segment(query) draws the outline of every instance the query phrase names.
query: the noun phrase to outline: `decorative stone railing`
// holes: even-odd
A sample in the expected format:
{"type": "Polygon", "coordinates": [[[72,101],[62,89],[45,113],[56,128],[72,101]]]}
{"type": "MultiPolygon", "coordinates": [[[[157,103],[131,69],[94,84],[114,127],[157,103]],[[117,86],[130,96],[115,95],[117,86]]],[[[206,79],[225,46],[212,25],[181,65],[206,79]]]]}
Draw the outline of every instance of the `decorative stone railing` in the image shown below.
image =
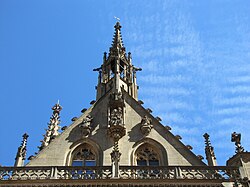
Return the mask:
{"type": "Polygon", "coordinates": [[[163,167],[165,166],[149,167],[126,166],[120,166],[120,178],[125,179],[178,179],[182,180],[182,179],[213,180],[219,180],[227,182],[234,181],[240,179],[240,173],[238,168],[236,167],[231,167],[219,166],[213,167],[205,166],[171,166],[163,167]]]}
{"type": "Polygon", "coordinates": [[[96,166],[86,167],[82,167],[60,166],[54,166],[50,167],[46,166],[44,167],[38,166],[40,167],[0,167],[0,181],[3,180],[38,180],[59,179],[87,179],[85,180],[92,179],[107,179],[111,178],[112,175],[111,170],[112,172],[111,166],[106,166],[100,167],[96,166]]]}
{"type": "MultiPolygon", "coordinates": [[[[154,167],[126,166],[120,166],[118,178],[123,180],[130,179],[146,179],[187,180],[191,179],[202,180],[217,180],[223,182],[232,182],[239,181],[241,177],[240,176],[239,168],[235,167],[215,166],[217,167],[199,166],[158,166],[154,167]]],[[[112,179],[112,166],[79,167],[61,166],[55,166],[49,167],[0,167],[0,181],[27,180],[47,180],[54,179],[75,180],[79,179],[86,180],[98,180],[112,179]]]]}

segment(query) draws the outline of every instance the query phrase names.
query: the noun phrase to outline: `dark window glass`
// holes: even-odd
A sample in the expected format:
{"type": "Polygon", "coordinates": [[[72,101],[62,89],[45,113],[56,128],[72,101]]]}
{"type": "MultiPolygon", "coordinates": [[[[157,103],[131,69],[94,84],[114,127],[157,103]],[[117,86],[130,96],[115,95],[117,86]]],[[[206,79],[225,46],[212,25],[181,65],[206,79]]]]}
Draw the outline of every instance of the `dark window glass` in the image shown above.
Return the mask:
{"type": "Polygon", "coordinates": [[[149,160],[149,166],[159,166],[159,161],[157,160],[149,160]]]}
{"type": "Polygon", "coordinates": [[[85,162],[85,166],[96,166],[96,161],[94,160],[86,160],[85,162]]]}
{"type": "Polygon", "coordinates": [[[146,160],[137,160],[137,165],[140,166],[147,166],[147,164],[146,160]]]}
{"type": "Polygon", "coordinates": [[[83,166],[83,161],[81,160],[73,160],[72,165],[73,166],[83,166]]]}

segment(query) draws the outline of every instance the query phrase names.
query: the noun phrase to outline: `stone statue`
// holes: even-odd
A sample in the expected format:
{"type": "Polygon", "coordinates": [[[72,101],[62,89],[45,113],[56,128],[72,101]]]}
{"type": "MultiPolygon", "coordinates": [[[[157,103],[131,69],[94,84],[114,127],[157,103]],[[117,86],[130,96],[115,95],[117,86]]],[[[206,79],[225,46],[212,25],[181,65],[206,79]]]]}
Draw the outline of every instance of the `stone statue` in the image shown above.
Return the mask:
{"type": "Polygon", "coordinates": [[[149,117],[145,115],[141,120],[141,128],[140,126],[141,131],[144,135],[148,135],[153,127],[152,123],[151,125],[152,121],[149,117]]]}
{"type": "Polygon", "coordinates": [[[241,145],[241,134],[239,133],[233,132],[231,136],[231,141],[234,142],[235,142],[236,149],[235,153],[245,152],[244,151],[244,149],[241,145]]]}
{"type": "Polygon", "coordinates": [[[123,115],[122,108],[120,107],[116,108],[118,109],[114,109],[111,111],[110,118],[110,126],[123,125],[123,115]]]}
{"type": "Polygon", "coordinates": [[[91,128],[90,125],[93,119],[90,115],[87,115],[86,118],[84,118],[82,122],[79,126],[81,129],[82,136],[85,137],[89,136],[90,132],[91,132],[91,128]]]}

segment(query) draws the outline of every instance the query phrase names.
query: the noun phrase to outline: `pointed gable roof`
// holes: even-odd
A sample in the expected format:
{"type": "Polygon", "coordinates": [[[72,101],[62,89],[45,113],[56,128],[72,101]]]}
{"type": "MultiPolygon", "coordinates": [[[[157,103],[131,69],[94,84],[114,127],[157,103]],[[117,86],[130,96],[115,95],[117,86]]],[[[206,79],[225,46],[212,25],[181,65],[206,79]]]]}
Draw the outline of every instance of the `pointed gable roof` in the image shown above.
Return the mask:
{"type": "MultiPolygon", "coordinates": [[[[119,147],[122,153],[121,162],[127,164],[131,163],[127,152],[133,152],[135,147],[133,146],[153,138],[155,142],[159,142],[169,155],[169,165],[205,165],[198,157],[163,125],[146,109],[137,100],[136,71],[142,70],[133,66],[130,61],[130,58],[126,58],[125,48],[123,44],[120,30],[121,26],[118,21],[115,26],[115,31],[112,44],[109,50],[109,55],[107,59],[105,55],[102,67],[98,68],[99,74],[99,82],[97,88],[97,101],[78,118],[76,118],[68,128],[58,136],[53,136],[53,140],[51,139],[44,149],[39,152],[37,156],[27,165],[70,165],[71,154],[77,145],[86,142],[94,142],[104,156],[102,163],[105,165],[110,164],[110,153],[115,141],[115,146],[118,146],[118,141],[120,145],[119,147]],[[123,127],[121,137],[117,140],[112,140],[109,131],[112,124],[111,119],[112,110],[114,112],[120,111],[122,124],[113,123],[114,127],[119,126],[123,127]],[[153,124],[149,128],[153,128],[152,132],[144,134],[141,131],[140,126],[143,119],[153,124]],[[122,93],[122,100],[118,105],[110,102],[110,98],[113,93],[118,95],[122,93]],[[83,127],[87,127],[88,133],[83,133],[83,127]],[[112,72],[116,75],[111,76],[112,72]]],[[[54,112],[52,117],[56,114],[55,119],[51,118],[51,124],[56,125],[60,123],[59,119],[60,105],[53,108],[54,112]]],[[[117,118],[118,116],[113,116],[117,118]]]]}

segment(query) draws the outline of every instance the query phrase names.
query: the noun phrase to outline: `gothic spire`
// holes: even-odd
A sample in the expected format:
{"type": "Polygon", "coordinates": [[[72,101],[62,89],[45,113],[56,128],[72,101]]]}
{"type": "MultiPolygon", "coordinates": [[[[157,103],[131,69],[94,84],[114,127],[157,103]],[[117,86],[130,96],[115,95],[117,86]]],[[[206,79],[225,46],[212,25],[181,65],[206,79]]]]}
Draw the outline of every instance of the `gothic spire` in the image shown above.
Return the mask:
{"type": "Polygon", "coordinates": [[[215,166],[217,165],[216,160],[216,159],[213,146],[212,147],[209,137],[210,137],[206,132],[203,136],[205,139],[205,152],[207,161],[209,166],[215,166]]]}
{"type": "Polygon", "coordinates": [[[22,135],[23,139],[21,144],[18,148],[17,154],[16,155],[14,167],[24,166],[24,162],[26,158],[27,148],[27,141],[28,137],[29,137],[27,133],[26,133],[22,135]]]}
{"type": "Polygon", "coordinates": [[[114,27],[115,29],[114,37],[113,35],[112,47],[111,45],[109,52],[110,50],[110,55],[119,56],[124,55],[125,53],[125,48],[123,44],[121,32],[121,27],[122,27],[118,21],[114,27]]]}
{"type": "Polygon", "coordinates": [[[99,72],[97,90],[97,95],[96,100],[100,99],[104,95],[112,90],[117,93],[121,92],[122,90],[125,91],[136,100],[138,99],[138,87],[136,81],[136,72],[141,70],[141,68],[137,68],[132,65],[132,60],[131,53],[126,54],[126,50],[124,46],[121,34],[121,26],[119,21],[114,25],[115,30],[111,47],[110,46],[108,55],[105,51],[103,58],[103,64],[98,68],[93,70],[99,72]]]}
{"type": "Polygon", "coordinates": [[[60,123],[60,112],[62,109],[62,108],[59,103],[59,100],[57,104],[56,104],[52,107],[53,113],[48,124],[48,130],[47,128],[46,132],[44,136],[43,134],[44,138],[41,142],[42,142],[42,144],[39,148],[41,151],[44,147],[48,146],[52,139],[54,139],[59,133],[58,131],[60,127],[59,125],[60,123]]]}

